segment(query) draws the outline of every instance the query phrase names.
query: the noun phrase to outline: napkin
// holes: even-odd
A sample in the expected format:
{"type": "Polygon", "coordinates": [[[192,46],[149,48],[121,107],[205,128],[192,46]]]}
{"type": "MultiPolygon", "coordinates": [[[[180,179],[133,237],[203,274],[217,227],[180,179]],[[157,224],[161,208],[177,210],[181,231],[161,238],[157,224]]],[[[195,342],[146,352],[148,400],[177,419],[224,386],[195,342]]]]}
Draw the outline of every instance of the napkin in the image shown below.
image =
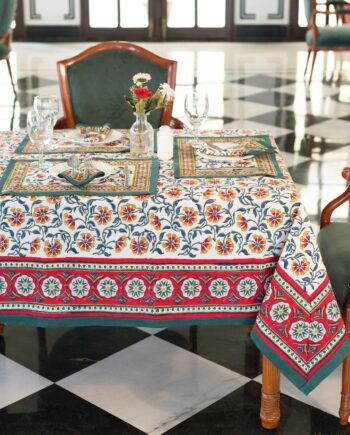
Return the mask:
{"type": "Polygon", "coordinates": [[[111,130],[111,128],[110,124],[105,124],[102,126],[86,126],[82,124],[78,124],[77,127],[79,133],[82,137],[83,142],[96,143],[103,142],[108,136],[111,130]]]}
{"type": "Polygon", "coordinates": [[[74,173],[70,168],[58,174],[59,177],[64,179],[76,187],[80,188],[85,186],[98,177],[102,177],[106,173],[93,167],[83,171],[76,170],[74,173]]]}

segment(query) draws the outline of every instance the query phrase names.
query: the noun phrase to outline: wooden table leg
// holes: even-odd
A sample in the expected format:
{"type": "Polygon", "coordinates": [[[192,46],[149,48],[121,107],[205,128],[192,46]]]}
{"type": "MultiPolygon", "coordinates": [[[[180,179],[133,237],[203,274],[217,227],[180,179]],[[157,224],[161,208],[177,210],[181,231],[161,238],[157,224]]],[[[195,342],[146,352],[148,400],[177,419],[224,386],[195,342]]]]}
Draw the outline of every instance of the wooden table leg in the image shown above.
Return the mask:
{"type": "MultiPolygon", "coordinates": [[[[350,353],[343,362],[342,371],[342,383],[341,400],[339,412],[340,424],[344,426],[348,424],[348,420],[350,415],[350,353]]],[[[350,335],[350,284],[348,287],[349,294],[345,309],[345,322],[346,332],[349,337],[350,335]]]]}
{"type": "Polygon", "coordinates": [[[263,363],[262,386],[260,417],[263,428],[268,429],[274,429],[278,426],[280,418],[280,372],[263,354],[263,363]]]}

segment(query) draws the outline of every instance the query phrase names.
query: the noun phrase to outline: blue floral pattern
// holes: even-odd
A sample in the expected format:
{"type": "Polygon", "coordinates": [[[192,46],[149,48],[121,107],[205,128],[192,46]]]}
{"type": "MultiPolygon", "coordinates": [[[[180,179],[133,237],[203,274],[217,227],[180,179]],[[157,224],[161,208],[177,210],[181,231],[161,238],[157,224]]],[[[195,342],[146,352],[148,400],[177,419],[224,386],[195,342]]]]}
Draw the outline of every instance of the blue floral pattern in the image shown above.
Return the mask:
{"type": "Polygon", "coordinates": [[[97,287],[98,291],[100,295],[105,297],[108,298],[114,297],[116,295],[118,288],[117,284],[114,279],[108,278],[103,278],[99,283],[97,287]]]}
{"type": "Polygon", "coordinates": [[[214,280],[209,287],[209,290],[212,296],[220,298],[227,296],[229,291],[229,285],[227,281],[223,279],[219,278],[219,279],[214,280]]]}
{"type": "Polygon", "coordinates": [[[258,288],[258,286],[255,280],[250,278],[244,278],[246,279],[242,279],[238,285],[238,291],[240,295],[244,298],[249,298],[253,296],[256,292],[258,288]]]}
{"type": "Polygon", "coordinates": [[[81,298],[85,297],[89,292],[90,288],[90,286],[87,280],[79,277],[80,278],[73,278],[69,286],[72,294],[72,295],[76,297],[81,298]]]}
{"type": "Polygon", "coordinates": [[[134,279],[128,281],[126,285],[126,291],[129,297],[133,299],[138,299],[144,296],[146,289],[146,287],[143,281],[144,280],[142,280],[138,278],[134,278],[134,279]]]}
{"type": "Polygon", "coordinates": [[[172,294],[174,290],[174,287],[171,281],[171,280],[163,278],[156,283],[154,287],[154,291],[157,297],[161,299],[165,299],[169,298],[172,294]]]}
{"type": "Polygon", "coordinates": [[[340,310],[338,305],[336,301],[332,301],[327,304],[326,311],[326,315],[329,320],[335,322],[339,320],[341,316],[340,310]]]}
{"type": "Polygon", "coordinates": [[[192,299],[196,297],[200,294],[201,290],[201,285],[199,280],[190,278],[184,281],[181,287],[181,290],[184,296],[190,299],[192,299]]]}
{"type": "Polygon", "coordinates": [[[59,295],[61,291],[62,287],[61,283],[57,278],[53,277],[49,277],[44,280],[42,284],[42,289],[43,293],[46,297],[53,298],[59,295]]]}
{"type": "Polygon", "coordinates": [[[18,293],[24,296],[32,295],[30,294],[34,293],[35,287],[35,286],[34,282],[32,278],[25,275],[24,275],[20,277],[15,281],[15,287],[18,293]]]}
{"type": "Polygon", "coordinates": [[[6,292],[7,288],[7,283],[4,277],[0,277],[0,294],[4,294],[6,292]]]}
{"type": "Polygon", "coordinates": [[[289,304],[284,302],[280,302],[278,303],[273,305],[271,309],[270,313],[272,320],[278,323],[282,323],[288,319],[291,312],[291,308],[289,304]]]}

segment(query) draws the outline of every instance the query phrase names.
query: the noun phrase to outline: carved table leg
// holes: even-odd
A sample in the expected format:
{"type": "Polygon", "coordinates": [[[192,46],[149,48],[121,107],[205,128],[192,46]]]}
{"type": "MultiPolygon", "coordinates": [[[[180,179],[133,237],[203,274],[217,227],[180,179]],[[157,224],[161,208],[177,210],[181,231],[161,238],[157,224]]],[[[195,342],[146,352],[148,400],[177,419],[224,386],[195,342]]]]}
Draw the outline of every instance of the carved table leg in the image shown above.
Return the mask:
{"type": "Polygon", "coordinates": [[[260,413],[261,423],[264,429],[274,429],[278,426],[280,418],[280,372],[263,354],[263,365],[261,405],[260,413]]]}
{"type": "MultiPolygon", "coordinates": [[[[350,353],[345,359],[343,363],[342,372],[342,387],[340,409],[339,408],[340,423],[342,425],[348,425],[348,420],[350,413],[350,353]]],[[[345,322],[346,330],[348,337],[350,334],[350,297],[349,297],[346,304],[345,313],[345,322]]]]}
{"type": "Polygon", "coordinates": [[[5,326],[4,324],[0,324],[0,335],[3,335],[5,326]]]}

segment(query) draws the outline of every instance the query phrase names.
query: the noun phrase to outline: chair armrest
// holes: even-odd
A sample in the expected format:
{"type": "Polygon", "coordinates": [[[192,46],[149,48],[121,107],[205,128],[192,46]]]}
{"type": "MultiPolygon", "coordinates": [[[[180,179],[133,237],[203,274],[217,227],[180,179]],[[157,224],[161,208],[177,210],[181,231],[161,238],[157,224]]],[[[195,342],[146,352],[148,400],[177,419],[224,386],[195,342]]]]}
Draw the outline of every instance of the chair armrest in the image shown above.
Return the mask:
{"type": "Polygon", "coordinates": [[[65,117],[62,117],[58,119],[54,127],[55,130],[60,129],[64,129],[68,128],[67,125],[67,121],[65,117]]]}
{"type": "Polygon", "coordinates": [[[183,129],[185,128],[185,124],[183,122],[176,118],[172,117],[170,120],[169,124],[170,128],[175,129],[183,129]]]}
{"type": "MultiPolygon", "coordinates": [[[[340,195],[336,198],[326,205],[321,214],[320,225],[321,228],[330,223],[331,217],[332,214],[334,210],[347,201],[350,200],[350,183],[349,185],[343,194],[340,195]]],[[[347,167],[342,170],[342,175],[344,179],[350,181],[350,167],[347,167]]]]}

